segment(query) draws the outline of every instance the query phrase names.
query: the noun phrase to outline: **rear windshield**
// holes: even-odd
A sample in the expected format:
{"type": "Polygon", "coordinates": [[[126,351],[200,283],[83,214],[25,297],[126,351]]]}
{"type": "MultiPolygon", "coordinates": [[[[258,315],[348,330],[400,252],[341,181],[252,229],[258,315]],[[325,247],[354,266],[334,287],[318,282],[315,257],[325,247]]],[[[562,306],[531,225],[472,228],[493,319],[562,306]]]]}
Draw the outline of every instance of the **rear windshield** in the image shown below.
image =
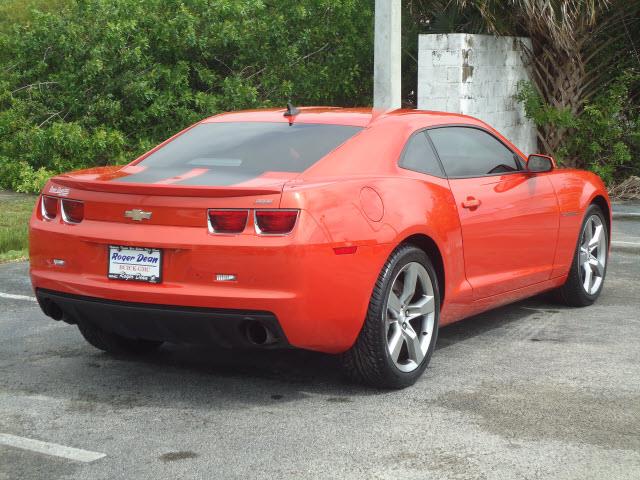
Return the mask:
{"type": "MultiPolygon", "coordinates": [[[[199,184],[227,184],[234,183],[269,172],[302,172],[361,130],[361,127],[320,124],[295,124],[268,122],[228,122],[226,123],[203,123],[191,129],[144,159],[139,165],[148,167],[145,175],[154,175],[160,177],[167,173],[177,174],[195,169],[206,169],[211,172],[180,183],[199,184]]],[[[132,181],[139,181],[143,179],[128,178],[132,181]]],[[[150,178],[144,180],[151,181],[156,180],[150,178]]]]}

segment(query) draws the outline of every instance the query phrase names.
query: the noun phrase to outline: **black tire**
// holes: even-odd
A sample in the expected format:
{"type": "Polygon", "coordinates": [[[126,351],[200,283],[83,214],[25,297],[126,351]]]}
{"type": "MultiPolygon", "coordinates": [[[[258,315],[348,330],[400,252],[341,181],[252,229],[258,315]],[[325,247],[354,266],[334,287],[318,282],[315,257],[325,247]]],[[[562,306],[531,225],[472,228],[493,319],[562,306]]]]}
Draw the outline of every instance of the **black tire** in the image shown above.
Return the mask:
{"type": "Polygon", "coordinates": [[[89,322],[83,321],[78,323],[78,327],[82,335],[88,343],[97,348],[106,352],[114,354],[144,354],[149,353],[157,349],[163,342],[140,339],[130,339],[104,330],[89,322]]]}
{"type": "Polygon", "coordinates": [[[579,231],[573,260],[566,283],[555,291],[555,296],[556,300],[565,305],[573,307],[585,307],[593,304],[599,296],[604,285],[608,263],[608,248],[607,250],[602,281],[597,291],[592,294],[588,293],[583,286],[581,279],[580,266],[580,246],[582,233],[589,218],[596,214],[599,217],[604,229],[603,234],[607,241],[608,247],[609,234],[605,217],[600,207],[592,203],[586,211],[584,218],[579,231]]]}
{"type": "Polygon", "coordinates": [[[391,255],[382,269],[374,288],[370,301],[366,318],[360,334],[352,348],[341,356],[343,367],[348,376],[355,381],[380,388],[399,389],[413,385],[427,367],[435,347],[437,338],[440,307],[440,296],[437,276],[430,260],[423,250],[411,245],[400,245],[391,255]],[[387,335],[383,313],[386,308],[387,299],[394,280],[403,267],[411,262],[418,262],[425,268],[433,285],[435,306],[435,319],[432,337],[427,351],[421,364],[413,371],[406,373],[398,369],[391,358],[387,346],[387,335]]]}

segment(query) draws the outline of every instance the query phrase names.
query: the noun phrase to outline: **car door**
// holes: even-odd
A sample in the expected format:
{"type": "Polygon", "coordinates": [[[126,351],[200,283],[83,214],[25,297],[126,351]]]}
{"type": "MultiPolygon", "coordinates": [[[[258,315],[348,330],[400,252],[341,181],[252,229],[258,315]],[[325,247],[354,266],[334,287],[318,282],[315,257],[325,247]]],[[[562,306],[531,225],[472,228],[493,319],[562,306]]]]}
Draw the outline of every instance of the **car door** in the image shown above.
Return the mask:
{"type": "Polygon", "coordinates": [[[442,127],[430,129],[428,133],[449,180],[450,187],[456,201],[462,231],[465,268],[467,279],[471,285],[476,299],[493,296],[547,280],[552,273],[558,232],[559,214],[556,196],[547,173],[533,174],[524,170],[522,159],[488,131],[473,127],[442,127]]]}

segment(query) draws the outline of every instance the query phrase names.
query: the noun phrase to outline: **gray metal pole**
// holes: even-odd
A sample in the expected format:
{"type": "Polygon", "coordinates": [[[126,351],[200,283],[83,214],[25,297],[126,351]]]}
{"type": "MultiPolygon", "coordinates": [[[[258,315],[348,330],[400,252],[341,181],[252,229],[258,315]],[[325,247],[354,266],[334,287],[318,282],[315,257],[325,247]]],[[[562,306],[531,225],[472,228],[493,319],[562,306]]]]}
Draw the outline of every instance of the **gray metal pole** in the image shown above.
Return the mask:
{"type": "Polygon", "coordinates": [[[375,0],[375,35],[374,58],[374,108],[383,109],[395,109],[401,107],[401,0],[375,0]]]}

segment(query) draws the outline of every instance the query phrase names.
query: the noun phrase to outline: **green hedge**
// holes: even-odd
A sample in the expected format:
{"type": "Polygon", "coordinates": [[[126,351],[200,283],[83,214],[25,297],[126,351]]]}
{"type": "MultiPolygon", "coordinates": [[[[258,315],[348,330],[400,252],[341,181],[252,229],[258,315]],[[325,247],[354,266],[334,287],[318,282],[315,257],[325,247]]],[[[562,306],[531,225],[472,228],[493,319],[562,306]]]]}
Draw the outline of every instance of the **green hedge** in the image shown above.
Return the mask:
{"type": "Polygon", "coordinates": [[[640,83],[640,75],[632,70],[628,70],[619,74],[610,84],[603,87],[597,96],[586,104],[579,113],[554,108],[544,102],[534,86],[528,83],[520,83],[517,99],[523,103],[527,117],[533,120],[537,127],[568,132],[565,140],[555,155],[560,164],[589,169],[600,175],[607,184],[614,184],[628,176],[640,173],[640,112],[631,92],[633,87],[640,83]]]}
{"type": "Polygon", "coordinates": [[[372,71],[373,2],[366,0],[272,0],[69,0],[64,7],[44,13],[32,11],[26,20],[0,29],[0,187],[35,193],[51,174],[83,167],[127,162],[182,128],[206,116],[223,111],[266,106],[283,106],[288,99],[303,105],[365,105],[371,103],[372,71]]]}

